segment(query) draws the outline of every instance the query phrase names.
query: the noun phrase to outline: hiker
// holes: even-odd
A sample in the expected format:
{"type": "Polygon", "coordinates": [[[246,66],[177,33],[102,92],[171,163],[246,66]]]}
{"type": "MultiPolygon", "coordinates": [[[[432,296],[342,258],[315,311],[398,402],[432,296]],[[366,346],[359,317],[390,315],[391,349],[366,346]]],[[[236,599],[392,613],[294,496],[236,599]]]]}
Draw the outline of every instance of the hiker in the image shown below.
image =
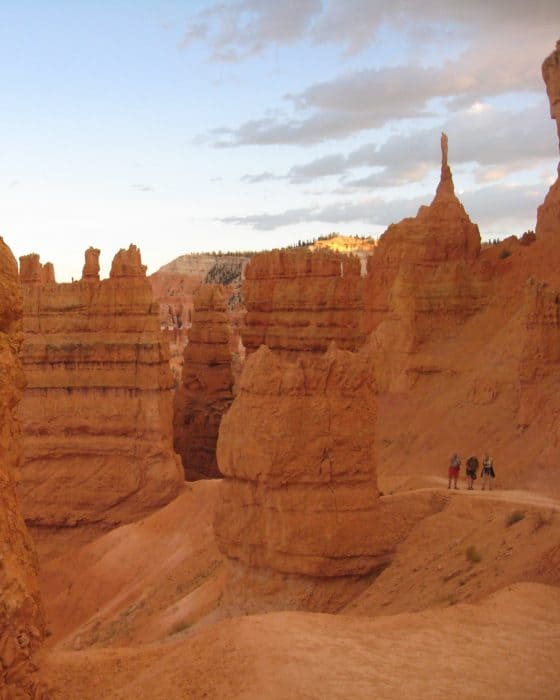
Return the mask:
{"type": "Polygon", "coordinates": [[[471,456],[466,462],[466,468],[467,486],[468,490],[473,490],[473,484],[477,477],[477,471],[479,466],[479,462],[476,456],[471,456]]]}
{"type": "Polygon", "coordinates": [[[460,470],[461,462],[460,456],[456,453],[453,453],[450,458],[449,468],[448,473],[448,489],[450,489],[452,481],[455,489],[458,489],[457,482],[460,470]]]}
{"type": "Polygon", "coordinates": [[[491,484],[491,480],[495,478],[495,474],[493,466],[493,459],[486,452],[483,459],[481,475],[483,482],[482,487],[484,491],[487,484],[490,491],[492,488],[491,484]]]}

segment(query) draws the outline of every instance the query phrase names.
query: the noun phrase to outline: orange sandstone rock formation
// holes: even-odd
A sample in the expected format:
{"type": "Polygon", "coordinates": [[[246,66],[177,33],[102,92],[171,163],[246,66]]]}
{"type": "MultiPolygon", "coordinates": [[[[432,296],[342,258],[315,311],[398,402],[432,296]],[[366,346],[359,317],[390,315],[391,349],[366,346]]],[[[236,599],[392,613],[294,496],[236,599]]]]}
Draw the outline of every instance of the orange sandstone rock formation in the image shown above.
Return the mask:
{"type": "Polygon", "coordinates": [[[29,254],[20,258],[20,278],[22,283],[29,286],[35,285],[38,286],[51,284],[55,284],[55,279],[54,266],[49,262],[41,265],[39,255],[35,254],[29,254]]]}
{"type": "Polygon", "coordinates": [[[174,402],[174,446],[182,458],[186,478],[190,480],[221,476],[216,459],[216,445],[221,417],[233,401],[232,357],[230,350],[230,331],[224,296],[220,287],[212,285],[202,285],[195,294],[192,326],[189,331],[189,341],[185,350],[181,385],[176,392],[174,402]]]}
{"type": "Polygon", "coordinates": [[[441,135],[442,158],[441,178],[431,205],[420,207],[417,215],[390,226],[380,239],[375,254],[368,260],[368,276],[366,280],[366,329],[375,329],[380,351],[377,363],[380,387],[406,388],[414,378],[411,359],[424,341],[457,325],[481,308],[484,276],[477,270],[475,275],[473,266],[480,252],[480,234],[477,226],[471,222],[460,201],[455,194],[452,176],[448,161],[448,144],[446,134],[441,135]]]}
{"type": "Polygon", "coordinates": [[[560,403],[558,398],[560,394],[560,295],[558,291],[532,277],[527,282],[525,290],[525,337],[523,342],[519,369],[520,395],[518,423],[521,428],[525,429],[536,423],[542,432],[543,445],[539,459],[544,465],[557,464],[560,457],[560,431],[557,419],[560,403]]]}
{"type": "Polygon", "coordinates": [[[371,530],[378,514],[378,495],[373,451],[375,411],[372,383],[373,371],[368,353],[351,354],[331,346],[325,355],[301,357],[292,362],[263,346],[247,359],[240,381],[239,392],[228,413],[223,417],[218,443],[218,464],[225,477],[222,487],[222,498],[216,513],[215,532],[220,550],[243,568],[244,578],[256,571],[311,577],[341,577],[367,574],[379,565],[379,553],[371,530]]]}
{"type": "Polygon", "coordinates": [[[559,140],[560,142],[560,40],[557,41],[555,50],[544,60],[542,67],[542,75],[546,86],[546,90],[550,105],[550,110],[551,118],[556,121],[559,140]]]}
{"type": "Polygon", "coordinates": [[[17,354],[21,340],[21,323],[22,305],[17,264],[9,248],[0,236],[0,699],[47,698],[47,692],[38,682],[35,675],[36,667],[32,660],[32,654],[39,647],[44,631],[43,615],[37,579],[37,560],[34,548],[25,526],[16,495],[15,482],[21,459],[21,436],[16,410],[25,382],[17,354]]]}
{"type": "Polygon", "coordinates": [[[243,292],[247,312],[242,333],[242,340],[248,354],[255,351],[261,344],[289,356],[301,352],[325,352],[332,340],[342,349],[355,350],[363,344],[364,336],[362,329],[363,294],[359,258],[324,250],[313,253],[305,249],[292,250],[278,250],[254,256],[246,268],[243,292]]]}
{"type": "Polygon", "coordinates": [[[99,281],[99,270],[100,272],[99,260],[100,250],[92,247],[91,247],[85,251],[85,262],[82,273],[82,279],[85,281],[99,281]]]}
{"type": "Polygon", "coordinates": [[[28,382],[20,410],[25,439],[25,454],[20,493],[26,518],[38,525],[71,525],[92,522],[114,523],[134,519],[174,498],[182,483],[182,469],[172,447],[172,402],[168,350],[160,334],[156,308],[138,249],[133,246],[115,255],[110,280],[96,281],[96,251],[87,251],[85,270],[86,279],[68,284],[40,285],[24,283],[24,336],[22,359],[28,382]]]}
{"type": "MultiPolygon", "coordinates": [[[[545,240],[551,240],[554,244],[560,235],[560,163],[559,163],[557,180],[551,187],[542,205],[538,208],[536,228],[535,232],[538,238],[545,240]]],[[[550,105],[551,118],[556,121],[558,137],[560,147],[560,41],[558,41],[555,50],[545,60],[542,66],[542,73],[545,83],[550,105]]]]}

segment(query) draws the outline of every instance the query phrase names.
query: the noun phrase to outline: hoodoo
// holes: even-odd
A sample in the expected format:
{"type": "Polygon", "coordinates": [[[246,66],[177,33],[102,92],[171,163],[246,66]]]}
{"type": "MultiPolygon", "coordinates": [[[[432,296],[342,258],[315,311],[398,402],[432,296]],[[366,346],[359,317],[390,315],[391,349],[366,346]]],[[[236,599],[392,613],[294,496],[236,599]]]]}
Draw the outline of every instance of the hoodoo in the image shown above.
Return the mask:
{"type": "MultiPolygon", "coordinates": [[[[378,543],[371,533],[378,514],[378,496],[373,448],[375,413],[371,358],[368,347],[356,354],[339,350],[332,345],[325,354],[304,356],[291,361],[263,346],[249,357],[240,380],[239,392],[229,411],[222,420],[218,444],[218,464],[225,477],[215,521],[216,541],[241,581],[241,589],[260,579],[273,589],[278,586],[283,575],[295,576],[302,586],[311,585],[320,578],[327,585],[331,579],[367,574],[380,563],[378,543]]],[[[302,600],[297,605],[314,607],[310,600],[302,600]]]]}
{"type": "Polygon", "coordinates": [[[21,341],[21,326],[22,304],[18,276],[17,264],[9,248],[0,236],[0,698],[47,699],[46,690],[42,690],[35,677],[36,668],[31,657],[40,644],[44,633],[44,624],[37,577],[37,560],[34,548],[25,526],[16,495],[15,476],[21,461],[21,435],[16,410],[25,382],[17,354],[21,341]]]}
{"type": "Polygon", "coordinates": [[[167,347],[160,333],[156,308],[138,248],[118,251],[113,262],[110,279],[98,281],[98,250],[87,250],[83,280],[74,283],[39,285],[23,280],[24,314],[24,337],[22,359],[28,382],[20,412],[25,439],[25,451],[20,493],[25,516],[36,525],[61,525],[92,522],[114,523],[134,519],[174,498],[182,482],[182,469],[172,447],[172,387],[167,347]]]}
{"type": "Polygon", "coordinates": [[[195,293],[192,325],[188,334],[189,342],[185,349],[181,385],[176,392],[174,400],[174,446],[182,458],[186,479],[221,477],[216,460],[216,445],[221,417],[229,407],[233,399],[232,357],[230,350],[230,331],[224,296],[219,286],[203,285],[195,293]]]}
{"type": "Polygon", "coordinates": [[[482,307],[483,286],[479,277],[472,275],[472,265],[480,254],[481,242],[478,227],[472,223],[462,204],[455,194],[451,170],[448,163],[448,138],[443,133],[441,139],[442,161],[440,179],[434,199],[429,206],[421,206],[416,216],[391,225],[381,237],[375,253],[368,261],[368,274],[365,285],[366,330],[375,330],[379,351],[377,365],[380,369],[378,379],[381,387],[405,388],[415,379],[411,359],[425,340],[462,322],[482,307]]]}

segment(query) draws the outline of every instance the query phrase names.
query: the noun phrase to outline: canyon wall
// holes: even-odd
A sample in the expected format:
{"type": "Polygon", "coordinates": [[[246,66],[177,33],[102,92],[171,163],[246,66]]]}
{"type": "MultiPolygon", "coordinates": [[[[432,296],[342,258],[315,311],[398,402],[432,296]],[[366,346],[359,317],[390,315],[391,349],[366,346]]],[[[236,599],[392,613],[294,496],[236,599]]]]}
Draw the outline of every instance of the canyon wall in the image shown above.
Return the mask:
{"type": "Polygon", "coordinates": [[[221,417],[229,407],[233,399],[232,356],[230,350],[230,330],[224,295],[220,287],[213,285],[202,285],[195,294],[192,325],[188,333],[188,344],[185,349],[181,384],[175,393],[174,404],[174,447],[181,457],[187,479],[221,477],[216,458],[216,445],[221,417]]]}
{"type": "Polygon", "coordinates": [[[45,630],[37,576],[37,560],[34,548],[24,523],[16,495],[16,480],[21,460],[21,433],[16,411],[25,383],[24,377],[17,355],[21,341],[21,326],[22,304],[17,264],[9,248],[0,236],[0,698],[33,698],[39,700],[48,696],[36,678],[36,667],[31,657],[40,645],[45,630]]]}
{"type": "Polygon", "coordinates": [[[355,350],[363,344],[365,338],[362,328],[363,292],[359,258],[324,250],[311,253],[306,249],[291,250],[279,250],[255,255],[246,268],[243,295],[247,312],[241,340],[249,355],[263,344],[288,356],[303,352],[324,353],[333,339],[340,349],[355,350]]]}
{"type": "Polygon", "coordinates": [[[25,445],[20,493],[26,519],[37,525],[72,525],[93,522],[115,523],[134,519],[174,498],[182,484],[182,472],[179,460],[172,447],[172,403],[168,348],[160,333],[157,312],[138,248],[118,251],[113,261],[109,280],[98,280],[98,250],[87,251],[83,280],[67,284],[39,284],[29,281],[41,276],[38,256],[23,256],[24,339],[21,356],[28,383],[20,409],[25,445]]]}
{"type": "Polygon", "coordinates": [[[560,457],[560,430],[557,419],[560,409],[560,292],[549,285],[532,277],[527,281],[525,289],[524,330],[519,369],[519,402],[518,423],[519,429],[526,430],[530,427],[537,428],[542,432],[542,446],[537,459],[541,467],[550,464],[557,464],[560,457]]]}

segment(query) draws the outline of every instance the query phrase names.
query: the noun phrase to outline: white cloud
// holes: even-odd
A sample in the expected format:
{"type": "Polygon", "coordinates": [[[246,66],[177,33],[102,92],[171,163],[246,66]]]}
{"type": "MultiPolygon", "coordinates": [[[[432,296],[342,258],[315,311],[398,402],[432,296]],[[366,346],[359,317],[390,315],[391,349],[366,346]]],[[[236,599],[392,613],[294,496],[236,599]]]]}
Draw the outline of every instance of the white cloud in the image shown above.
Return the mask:
{"type": "MultiPolygon", "coordinates": [[[[421,197],[387,200],[373,195],[356,200],[350,200],[318,206],[302,207],[287,210],[273,214],[266,213],[235,217],[228,217],[221,219],[222,223],[249,226],[258,231],[270,231],[298,224],[323,222],[335,225],[340,225],[357,222],[373,226],[387,226],[404,218],[415,214],[419,206],[429,202],[429,197],[421,197]]],[[[535,212],[538,205],[544,198],[544,192],[536,188],[495,184],[461,193],[461,198],[472,220],[480,225],[482,230],[494,230],[502,224],[511,232],[519,233],[534,224],[534,214],[528,216],[528,212],[535,212]],[[512,230],[512,226],[517,226],[517,230],[512,230]]]]}

